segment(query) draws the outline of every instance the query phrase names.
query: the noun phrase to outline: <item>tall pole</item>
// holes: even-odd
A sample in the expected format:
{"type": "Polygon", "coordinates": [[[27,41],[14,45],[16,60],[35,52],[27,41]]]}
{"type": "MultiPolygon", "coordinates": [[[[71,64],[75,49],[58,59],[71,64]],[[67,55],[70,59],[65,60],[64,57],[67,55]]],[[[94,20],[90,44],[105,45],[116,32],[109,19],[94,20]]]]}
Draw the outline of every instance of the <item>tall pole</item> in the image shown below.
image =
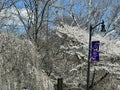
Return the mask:
{"type": "Polygon", "coordinates": [[[57,90],[63,90],[63,78],[58,78],[57,90]]]}
{"type": "Polygon", "coordinates": [[[89,36],[89,48],[88,57],[88,61],[87,74],[87,85],[86,90],[89,90],[90,78],[90,59],[91,47],[91,41],[92,29],[92,25],[90,25],[89,36]]]}
{"type": "Polygon", "coordinates": [[[86,90],[91,90],[89,89],[90,79],[90,65],[91,51],[91,42],[92,34],[92,30],[98,26],[98,25],[102,24],[102,28],[101,26],[102,29],[101,32],[105,32],[106,31],[105,28],[104,21],[102,21],[102,22],[97,24],[94,26],[90,25],[89,32],[89,48],[88,57],[88,61],[87,74],[87,83],[86,90]]]}

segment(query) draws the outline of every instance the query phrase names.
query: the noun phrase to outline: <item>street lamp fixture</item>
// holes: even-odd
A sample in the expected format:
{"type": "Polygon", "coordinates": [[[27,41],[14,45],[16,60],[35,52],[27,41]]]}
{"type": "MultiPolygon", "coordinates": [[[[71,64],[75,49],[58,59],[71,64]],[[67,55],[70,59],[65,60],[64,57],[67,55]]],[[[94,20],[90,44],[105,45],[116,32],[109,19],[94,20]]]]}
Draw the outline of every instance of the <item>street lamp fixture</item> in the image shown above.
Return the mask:
{"type": "Polygon", "coordinates": [[[102,23],[101,28],[101,32],[106,32],[105,27],[104,21],[102,21],[101,25],[102,23]]]}
{"type": "Polygon", "coordinates": [[[92,30],[96,28],[97,26],[101,25],[101,32],[105,32],[106,30],[105,29],[105,25],[103,20],[102,22],[97,24],[94,26],[90,25],[89,36],[89,48],[88,57],[88,61],[87,74],[87,83],[86,90],[90,90],[89,86],[90,82],[90,66],[91,52],[91,42],[92,30]]]}

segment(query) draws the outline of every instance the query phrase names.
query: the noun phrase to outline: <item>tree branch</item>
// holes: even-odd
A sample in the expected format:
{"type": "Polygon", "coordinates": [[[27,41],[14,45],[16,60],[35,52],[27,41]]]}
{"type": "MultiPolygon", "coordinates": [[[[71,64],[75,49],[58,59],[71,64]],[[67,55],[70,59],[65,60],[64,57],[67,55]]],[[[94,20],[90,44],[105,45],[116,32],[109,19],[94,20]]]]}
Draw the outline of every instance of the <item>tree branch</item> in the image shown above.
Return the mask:
{"type": "Polygon", "coordinates": [[[90,86],[89,88],[91,89],[98,84],[103,80],[109,75],[109,72],[106,72],[108,73],[104,73],[106,74],[104,75],[98,80],[91,85],[90,86]]]}

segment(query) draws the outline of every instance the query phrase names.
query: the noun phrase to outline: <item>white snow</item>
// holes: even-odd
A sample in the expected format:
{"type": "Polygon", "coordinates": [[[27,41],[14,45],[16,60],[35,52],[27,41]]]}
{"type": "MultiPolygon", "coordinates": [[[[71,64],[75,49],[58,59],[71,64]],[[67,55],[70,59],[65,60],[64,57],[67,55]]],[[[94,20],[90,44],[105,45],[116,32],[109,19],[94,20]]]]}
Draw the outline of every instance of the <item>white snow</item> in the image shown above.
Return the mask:
{"type": "Polygon", "coordinates": [[[116,45],[117,46],[120,48],[120,41],[118,41],[115,43],[116,45]]]}
{"type": "MultiPolygon", "coordinates": [[[[97,40],[101,41],[100,42],[100,62],[96,63],[96,65],[94,65],[91,67],[91,71],[95,70],[93,69],[100,70],[104,70],[112,74],[115,74],[120,75],[120,64],[118,62],[119,60],[113,63],[112,60],[114,60],[115,57],[120,57],[120,40],[118,39],[114,39],[112,33],[113,32],[115,31],[110,32],[108,35],[107,35],[104,37],[97,34],[96,33],[93,37],[92,35],[92,41],[97,40]],[[113,59],[109,60],[112,56],[113,59]],[[110,38],[107,37],[111,36],[110,37],[110,38]]],[[[88,43],[89,37],[88,32],[77,27],[72,27],[65,25],[64,24],[64,28],[60,27],[55,27],[57,33],[58,31],[59,33],[60,38],[65,36],[61,36],[64,34],[67,35],[68,38],[71,39],[75,40],[76,42],[83,43],[81,44],[84,49],[86,52],[87,54],[89,49],[88,47],[88,43]]],[[[75,51],[75,49],[79,49],[80,46],[78,45],[72,45],[72,46],[68,48],[72,49],[66,52],[68,53],[69,51],[69,54],[74,55],[75,52],[80,60],[81,60],[81,57],[86,56],[80,51],[81,52],[75,51]]],[[[81,67],[86,66],[87,62],[85,61],[86,62],[82,63],[75,67],[70,70],[70,72],[72,71],[76,71],[81,67]]],[[[65,49],[67,47],[62,46],[60,47],[65,49]]],[[[87,61],[87,58],[86,59],[87,61]]]]}
{"type": "MultiPolygon", "coordinates": [[[[61,34],[66,34],[68,37],[73,39],[79,42],[84,44],[84,45],[87,50],[88,47],[85,46],[89,46],[88,45],[89,36],[87,31],[80,29],[77,27],[72,27],[65,25],[64,24],[64,28],[60,27],[56,27],[57,32],[59,32],[59,35],[61,38],[62,36],[61,37],[60,34],[63,35],[61,34]]],[[[97,40],[101,41],[100,42],[100,52],[104,52],[102,53],[106,54],[106,56],[116,55],[119,56],[120,54],[120,46],[119,48],[120,44],[120,40],[119,39],[116,43],[116,40],[112,40],[111,38],[111,40],[105,37],[99,36],[101,35],[95,34],[97,35],[92,36],[92,41],[97,40]]],[[[73,48],[79,48],[76,46],[72,46],[74,47],[70,47],[73,48]]]]}

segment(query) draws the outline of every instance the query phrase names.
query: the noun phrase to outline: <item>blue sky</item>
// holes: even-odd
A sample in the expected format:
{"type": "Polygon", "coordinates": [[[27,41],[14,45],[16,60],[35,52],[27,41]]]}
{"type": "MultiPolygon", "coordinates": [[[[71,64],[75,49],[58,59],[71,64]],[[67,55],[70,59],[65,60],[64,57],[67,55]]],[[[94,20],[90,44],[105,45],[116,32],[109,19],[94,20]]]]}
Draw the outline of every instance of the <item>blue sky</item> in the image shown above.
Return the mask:
{"type": "MultiPolygon", "coordinates": [[[[75,3],[77,4],[72,8],[72,12],[79,17],[83,18],[84,16],[85,18],[88,12],[88,8],[87,4],[89,3],[85,3],[84,0],[80,0],[82,1],[78,0],[71,0],[71,1],[75,1],[72,3],[74,3],[78,1],[80,2],[79,3],[75,3]],[[81,16],[80,14],[81,11],[81,16]]],[[[102,18],[99,20],[100,22],[103,18],[105,21],[105,23],[106,25],[109,21],[108,16],[110,18],[113,11],[110,9],[113,8],[109,6],[112,4],[114,5],[112,6],[115,6],[119,4],[120,6],[120,0],[112,0],[112,2],[111,4],[110,2],[111,0],[106,0],[108,4],[107,11],[103,14],[102,18]]],[[[59,0],[55,3],[57,6],[64,6],[65,8],[65,9],[69,10],[70,9],[68,5],[69,5],[70,0],[59,0]]],[[[94,4],[91,8],[92,11],[93,7],[94,9],[96,5],[97,9],[99,6],[100,9],[98,10],[102,11],[103,6],[101,0],[97,0],[99,3],[94,2],[94,4]]],[[[52,16],[51,17],[49,20],[54,20],[54,19],[56,16],[54,10],[55,12],[54,8],[51,8],[51,12],[50,10],[52,16]]],[[[17,4],[18,7],[20,8],[24,8],[24,4],[23,4],[22,0],[20,0],[17,4]]],[[[69,13],[62,10],[59,10],[59,14],[69,15],[69,13]]],[[[120,16],[120,13],[118,13],[118,16],[120,16]]],[[[21,29],[24,29],[21,27],[20,25],[21,29]]],[[[51,25],[50,22],[49,24],[51,25]]],[[[94,1],[96,0],[92,0],[94,1]]],[[[102,13],[101,11],[100,13],[102,13]]]]}

